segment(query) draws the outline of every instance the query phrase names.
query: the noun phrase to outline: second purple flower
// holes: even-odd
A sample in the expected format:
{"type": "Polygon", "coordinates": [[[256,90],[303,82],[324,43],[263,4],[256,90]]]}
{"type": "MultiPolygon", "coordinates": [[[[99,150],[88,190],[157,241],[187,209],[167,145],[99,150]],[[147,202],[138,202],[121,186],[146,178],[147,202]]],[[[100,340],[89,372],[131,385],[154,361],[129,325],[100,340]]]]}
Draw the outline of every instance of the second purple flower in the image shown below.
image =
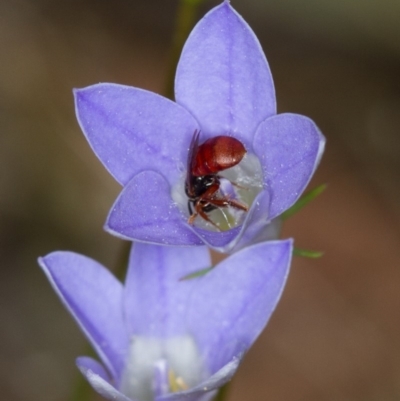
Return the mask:
{"type": "Polygon", "coordinates": [[[77,358],[77,365],[94,389],[108,400],[125,401],[210,401],[218,389],[232,378],[246,352],[251,346],[267,323],[280,298],[288,275],[292,251],[292,240],[256,244],[230,256],[201,278],[183,281],[179,279],[189,273],[211,265],[209,253],[205,247],[183,248],[154,246],[145,244],[135,244],[131,253],[126,280],[124,286],[105,268],[94,260],[72,252],[54,252],[38,260],[56,292],[88,338],[96,351],[102,363],[88,357],[77,358]]]}

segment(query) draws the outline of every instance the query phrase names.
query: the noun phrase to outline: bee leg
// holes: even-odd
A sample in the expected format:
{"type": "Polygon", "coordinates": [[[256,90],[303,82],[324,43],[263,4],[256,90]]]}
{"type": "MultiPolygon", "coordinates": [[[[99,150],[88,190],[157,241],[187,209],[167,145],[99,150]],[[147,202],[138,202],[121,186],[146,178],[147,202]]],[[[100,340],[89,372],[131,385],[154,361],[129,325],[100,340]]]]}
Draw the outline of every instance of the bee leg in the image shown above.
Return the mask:
{"type": "Polygon", "coordinates": [[[219,231],[221,231],[221,230],[218,225],[214,223],[202,209],[201,208],[198,212],[198,216],[199,215],[205,220],[211,224],[219,231]]]}
{"type": "Polygon", "coordinates": [[[228,202],[229,206],[231,206],[238,209],[242,210],[246,212],[248,211],[248,206],[245,204],[234,199],[229,199],[228,202]]]}
{"type": "Polygon", "coordinates": [[[226,197],[224,198],[216,198],[204,199],[212,205],[218,207],[226,207],[231,206],[233,207],[247,212],[248,210],[248,206],[234,199],[231,199],[226,197]]]}
{"type": "Polygon", "coordinates": [[[194,205],[195,211],[189,218],[188,220],[188,224],[193,225],[195,220],[197,216],[200,216],[205,220],[211,224],[220,232],[220,228],[211,220],[203,209],[203,207],[206,205],[202,204],[202,200],[198,200],[194,205]]]}
{"type": "Polygon", "coordinates": [[[233,186],[240,189],[246,190],[246,191],[250,189],[248,187],[244,187],[236,183],[237,182],[230,181],[230,182],[232,185],[233,186]]]}
{"type": "Polygon", "coordinates": [[[198,213],[196,212],[192,214],[191,214],[189,218],[188,219],[188,224],[193,225],[195,220],[198,215],[198,213]]]}
{"type": "Polygon", "coordinates": [[[193,214],[192,201],[190,200],[188,200],[188,207],[189,215],[192,215],[193,214]]]}

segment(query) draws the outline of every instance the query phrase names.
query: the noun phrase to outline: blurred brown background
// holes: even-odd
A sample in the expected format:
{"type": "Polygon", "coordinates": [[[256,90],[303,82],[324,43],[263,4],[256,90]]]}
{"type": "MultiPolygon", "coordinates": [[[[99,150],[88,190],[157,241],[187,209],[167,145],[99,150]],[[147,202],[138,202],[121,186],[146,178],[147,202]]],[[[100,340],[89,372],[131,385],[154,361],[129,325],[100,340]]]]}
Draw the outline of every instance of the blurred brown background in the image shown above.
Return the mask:
{"type": "MultiPolygon", "coordinates": [[[[232,0],[233,4],[254,29],[267,55],[275,79],[279,110],[305,114],[314,119],[328,138],[327,152],[312,184],[330,183],[326,193],[286,224],[283,236],[296,236],[297,246],[325,251],[325,256],[319,260],[295,259],[287,288],[271,323],[248,355],[233,383],[230,401],[400,400],[400,205],[400,3],[396,0],[232,0]]],[[[91,152],[75,120],[71,89],[99,82],[118,82],[160,92],[164,89],[168,50],[173,30],[177,0],[2,0],[0,4],[0,385],[1,399],[13,401],[67,401],[78,375],[73,360],[86,349],[83,337],[56,297],[36,263],[36,257],[57,249],[68,249],[90,255],[111,268],[117,263],[121,242],[102,231],[103,222],[119,188],[91,152]]],[[[217,3],[209,1],[204,6],[200,15],[217,3]]]]}

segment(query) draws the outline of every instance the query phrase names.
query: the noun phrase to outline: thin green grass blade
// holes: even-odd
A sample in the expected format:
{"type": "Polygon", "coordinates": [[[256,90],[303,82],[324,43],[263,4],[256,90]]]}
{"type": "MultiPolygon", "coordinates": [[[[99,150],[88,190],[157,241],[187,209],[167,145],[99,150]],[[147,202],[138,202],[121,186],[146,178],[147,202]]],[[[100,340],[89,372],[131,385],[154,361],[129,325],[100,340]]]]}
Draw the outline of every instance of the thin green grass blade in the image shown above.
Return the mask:
{"type": "Polygon", "coordinates": [[[206,274],[211,271],[214,267],[212,266],[194,272],[180,278],[179,281],[182,281],[200,277],[204,276],[206,274]]]}
{"type": "Polygon", "coordinates": [[[324,252],[320,251],[316,251],[303,249],[297,248],[295,247],[293,250],[293,254],[294,256],[298,256],[310,258],[315,258],[313,259],[319,258],[323,256],[324,252]]]}
{"type": "Polygon", "coordinates": [[[282,220],[285,220],[290,217],[296,213],[313,200],[323,192],[327,188],[327,184],[322,184],[308,192],[297,201],[294,205],[284,212],[281,216],[282,220]]]}

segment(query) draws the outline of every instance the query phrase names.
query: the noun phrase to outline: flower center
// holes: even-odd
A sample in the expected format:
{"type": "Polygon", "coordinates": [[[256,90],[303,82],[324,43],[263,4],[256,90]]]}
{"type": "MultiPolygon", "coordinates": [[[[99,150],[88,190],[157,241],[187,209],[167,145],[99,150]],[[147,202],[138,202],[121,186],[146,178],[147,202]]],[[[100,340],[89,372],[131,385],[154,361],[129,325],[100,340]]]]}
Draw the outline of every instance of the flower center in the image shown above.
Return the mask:
{"type": "Polygon", "coordinates": [[[120,387],[121,392],[127,396],[140,401],[153,401],[157,396],[164,395],[169,393],[182,391],[197,385],[207,377],[196,345],[193,339],[189,336],[184,336],[165,339],[149,338],[141,336],[136,336],[132,338],[124,371],[122,377],[120,387]]]}
{"type": "MultiPolygon", "coordinates": [[[[218,190],[214,195],[216,200],[232,200],[244,206],[249,210],[255,198],[262,189],[263,185],[263,180],[261,164],[258,159],[254,154],[246,153],[240,163],[228,169],[221,171],[218,175],[218,190]]],[[[227,203],[220,206],[202,204],[202,212],[206,214],[206,218],[202,217],[200,213],[193,217],[196,213],[196,203],[190,199],[185,191],[187,172],[182,173],[182,179],[172,188],[172,198],[177,204],[187,218],[189,222],[197,227],[213,231],[225,231],[240,225],[243,221],[246,215],[246,210],[227,203]]],[[[199,187],[204,184],[204,191],[207,190],[207,186],[214,185],[213,176],[204,176],[204,180],[199,182],[199,187]]]]}

